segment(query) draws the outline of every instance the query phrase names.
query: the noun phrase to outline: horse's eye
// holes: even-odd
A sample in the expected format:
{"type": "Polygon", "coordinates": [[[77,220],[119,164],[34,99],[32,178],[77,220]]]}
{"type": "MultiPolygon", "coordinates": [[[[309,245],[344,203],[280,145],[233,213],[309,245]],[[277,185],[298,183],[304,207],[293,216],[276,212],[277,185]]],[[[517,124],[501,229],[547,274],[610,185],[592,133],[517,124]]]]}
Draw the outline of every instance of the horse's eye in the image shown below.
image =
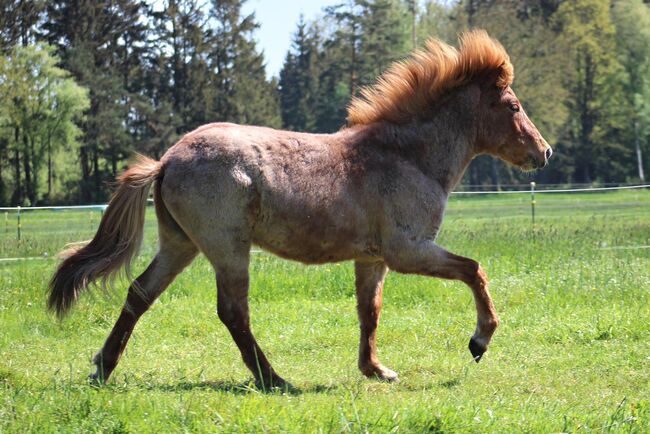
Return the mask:
{"type": "Polygon", "coordinates": [[[512,112],[519,112],[520,110],[520,108],[518,104],[514,103],[511,103],[509,107],[512,112]]]}

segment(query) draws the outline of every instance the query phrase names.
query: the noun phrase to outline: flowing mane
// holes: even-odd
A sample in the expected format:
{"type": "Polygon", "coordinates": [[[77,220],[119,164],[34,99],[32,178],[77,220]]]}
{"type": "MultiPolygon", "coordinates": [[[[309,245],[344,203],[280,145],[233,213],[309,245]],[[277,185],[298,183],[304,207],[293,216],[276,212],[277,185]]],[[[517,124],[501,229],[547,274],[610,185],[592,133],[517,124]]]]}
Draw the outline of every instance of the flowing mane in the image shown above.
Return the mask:
{"type": "Polygon", "coordinates": [[[362,89],[360,97],[353,97],[348,107],[347,126],[372,123],[382,120],[398,123],[404,123],[415,116],[425,114],[434,101],[447,91],[467,83],[480,76],[494,72],[498,74],[496,84],[502,88],[509,86],[514,78],[514,70],[507,53],[502,45],[482,30],[472,30],[460,35],[460,50],[436,39],[428,39],[425,50],[415,50],[409,59],[393,63],[377,80],[375,85],[362,89]]]}

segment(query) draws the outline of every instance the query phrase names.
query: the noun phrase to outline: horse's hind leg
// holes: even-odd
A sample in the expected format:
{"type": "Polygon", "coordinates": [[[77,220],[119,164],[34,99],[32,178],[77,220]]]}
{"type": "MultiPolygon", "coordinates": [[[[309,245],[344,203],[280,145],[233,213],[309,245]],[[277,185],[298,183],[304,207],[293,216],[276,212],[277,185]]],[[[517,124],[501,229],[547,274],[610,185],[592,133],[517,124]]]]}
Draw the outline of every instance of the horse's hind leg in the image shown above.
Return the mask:
{"type": "Polygon", "coordinates": [[[248,271],[250,244],[239,241],[224,241],[219,244],[218,251],[211,251],[205,252],[215,268],[217,284],[217,312],[220,319],[226,326],[240,351],[244,362],[255,377],[258,387],[265,389],[276,387],[283,388],[292,386],[276,374],[257,342],[250,328],[250,323],[248,299],[249,283],[249,275],[248,271]]]}
{"type": "Polygon", "coordinates": [[[376,341],[376,331],[378,326],[382,304],[382,294],[384,279],[388,269],[384,262],[375,262],[369,263],[355,262],[355,266],[357,307],[360,325],[359,368],[363,374],[369,377],[375,377],[387,381],[397,381],[396,373],[382,365],[377,356],[376,341]]]}
{"type": "Polygon", "coordinates": [[[160,241],[160,250],[146,270],[130,286],[125,304],[119,317],[103,347],[95,356],[93,360],[97,367],[97,371],[89,377],[92,381],[105,382],[115,368],[137,322],[142,315],[173,280],[195,257],[198,250],[183,233],[175,233],[172,237],[161,232],[160,241]]]}

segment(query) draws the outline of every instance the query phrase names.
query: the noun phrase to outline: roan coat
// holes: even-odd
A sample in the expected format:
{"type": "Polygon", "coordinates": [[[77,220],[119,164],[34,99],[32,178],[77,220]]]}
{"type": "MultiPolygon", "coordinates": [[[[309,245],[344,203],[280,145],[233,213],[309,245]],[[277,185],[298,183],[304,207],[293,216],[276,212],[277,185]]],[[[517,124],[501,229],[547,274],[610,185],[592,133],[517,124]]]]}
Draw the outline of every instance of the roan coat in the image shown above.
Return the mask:
{"type": "Polygon", "coordinates": [[[93,359],[98,369],[90,378],[104,382],[114,370],[137,320],[200,251],[214,266],[217,280],[218,315],[229,330],[251,372],[262,387],[285,387],[289,386],[273,369],[250,331],[248,301],[250,248],[253,244],[288,259],[310,264],[355,260],[356,288],[361,334],[358,365],[363,374],[388,381],[397,380],[397,374],[380,363],[376,351],[376,332],[380,315],[384,277],[388,270],[464,281],[473,291],[477,312],[477,325],[468,347],[477,362],[485,352],[498,323],[485,272],[476,261],[449,253],[435,243],[449,195],[473,157],[488,153],[529,171],[546,165],[552,151],[523,110],[510,87],[514,70],[503,47],[481,30],[462,35],[459,51],[434,39],[404,62],[394,64],[377,82],[352,101],[348,111],[348,126],[335,134],[308,134],[224,123],[209,124],[187,134],[157,162],[143,157],[123,174],[94,239],[84,246],[67,252],[50,284],[49,306],[61,316],[66,313],[83,289],[96,279],[108,279],[123,267],[128,267],[140,244],[147,196],[152,184],[159,231],[159,251],[147,269],[131,285],[123,311],[103,347],[93,359]]]}

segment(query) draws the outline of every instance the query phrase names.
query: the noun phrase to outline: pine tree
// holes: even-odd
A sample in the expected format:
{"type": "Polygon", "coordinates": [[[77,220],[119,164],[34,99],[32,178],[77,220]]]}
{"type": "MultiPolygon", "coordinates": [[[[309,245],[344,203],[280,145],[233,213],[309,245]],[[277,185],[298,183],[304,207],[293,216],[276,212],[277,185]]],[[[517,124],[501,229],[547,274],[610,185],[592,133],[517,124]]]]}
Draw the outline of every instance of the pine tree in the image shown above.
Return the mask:
{"type": "Polygon", "coordinates": [[[78,82],[90,90],[91,105],[82,128],[84,132],[83,145],[80,149],[80,161],[82,176],[80,186],[82,202],[101,201],[107,198],[106,181],[112,180],[118,169],[118,163],[128,156],[131,146],[128,128],[132,99],[127,85],[132,67],[137,64],[137,53],[133,48],[140,44],[135,38],[144,38],[144,33],[138,19],[142,5],[134,0],[87,2],[80,0],[66,1],[58,0],[48,2],[46,11],[49,18],[44,26],[46,38],[57,47],[64,67],[70,71],[78,82]]]}
{"type": "Polygon", "coordinates": [[[35,43],[38,32],[38,24],[43,14],[45,5],[45,1],[41,0],[5,0],[0,3],[0,52],[5,53],[9,53],[15,45],[19,45],[25,46],[35,43]]]}
{"type": "Polygon", "coordinates": [[[299,131],[316,131],[316,124],[314,106],[317,97],[318,87],[318,70],[317,65],[318,51],[318,39],[314,32],[307,30],[307,25],[301,15],[297,30],[294,35],[292,48],[287,54],[280,76],[279,87],[282,116],[284,128],[299,131]]]}
{"type": "Polygon", "coordinates": [[[411,24],[408,14],[408,10],[404,4],[394,0],[358,0],[358,4],[362,9],[361,22],[361,34],[359,46],[359,83],[364,86],[374,83],[377,77],[394,61],[404,56],[411,50],[410,43],[410,28],[411,24]]]}
{"type": "Polygon", "coordinates": [[[241,12],[245,0],[213,0],[210,15],[213,21],[210,60],[211,69],[216,72],[212,82],[216,92],[213,103],[214,114],[218,120],[275,127],[281,127],[281,119],[277,89],[277,83],[267,81],[263,54],[257,50],[253,35],[258,26],[254,14],[243,16],[241,12]]]}
{"type": "MultiPolygon", "coordinates": [[[[151,13],[154,25],[151,32],[156,42],[151,48],[153,54],[147,73],[155,77],[155,84],[150,82],[147,90],[151,97],[157,124],[164,126],[166,118],[164,107],[170,104],[173,112],[172,119],[177,135],[190,130],[208,121],[211,116],[210,106],[211,100],[210,72],[207,60],[210,48],[209,33],[207,27],[208,16],[202,9],[202,4],[196,0],[168,0],[163,5],[162,9],[151,13]]],[[[154,133],[159,133],[160,128],[155,128],[154,133]]]]}

